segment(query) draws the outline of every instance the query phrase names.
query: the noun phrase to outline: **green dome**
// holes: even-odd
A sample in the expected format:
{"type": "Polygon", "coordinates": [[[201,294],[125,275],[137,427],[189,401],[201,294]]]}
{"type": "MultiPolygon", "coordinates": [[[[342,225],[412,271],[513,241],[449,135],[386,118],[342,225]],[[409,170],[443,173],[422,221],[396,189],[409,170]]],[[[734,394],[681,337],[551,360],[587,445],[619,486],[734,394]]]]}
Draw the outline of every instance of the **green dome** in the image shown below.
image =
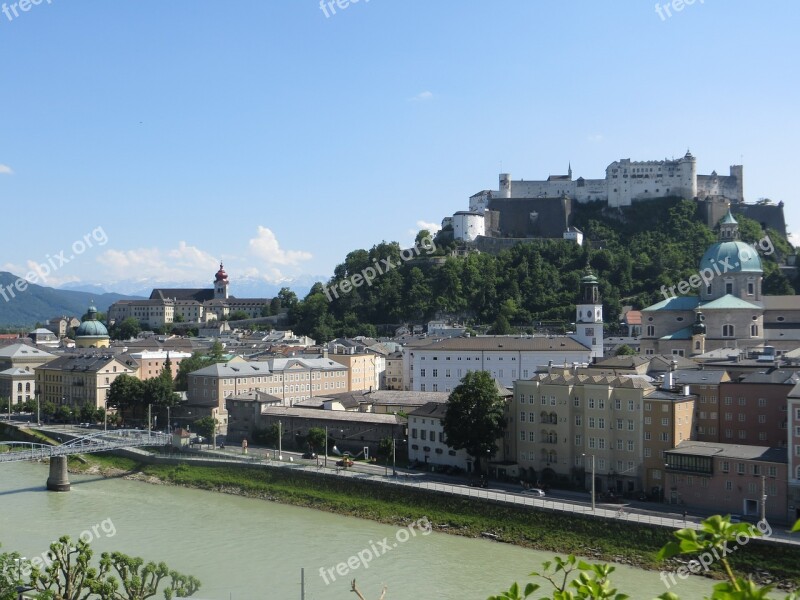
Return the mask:
{"type": "Polygon", "coordinates": [[[97,309],[91,304],[88,310],[88,316],[87,320],[83,321],[76,330],[76,337],[109,337],[107,329],[103,324],[103,323],[97,320],[97,309]]]}
{"type": "Polygon", "coordinates": [[[707,250],[700,262],[700,270],[709,269],[716,272],[713,266],[717,265],[717,270],[723,273],[750,272],[763,272],[762,266],[758,253],[755,248],[746,243],[739,241],[725,241],[716,243],[707,250]]]}

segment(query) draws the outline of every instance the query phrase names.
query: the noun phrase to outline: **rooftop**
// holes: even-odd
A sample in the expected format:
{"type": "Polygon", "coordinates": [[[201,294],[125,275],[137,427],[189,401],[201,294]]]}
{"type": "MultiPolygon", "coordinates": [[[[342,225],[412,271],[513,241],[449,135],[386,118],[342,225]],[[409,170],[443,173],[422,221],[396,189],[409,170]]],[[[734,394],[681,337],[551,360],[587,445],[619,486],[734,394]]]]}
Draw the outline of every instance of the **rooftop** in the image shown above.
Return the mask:
{"type": "Polygon", "coordinates": [[[586,352],[590,349],[568,336],[475,336],[445,339],[434,343],[427,347],[419,348],[419,352],[426,351],[561,351],[586,352]]]}
{"type": "Polygon", "coordinates": [[[788,463],[787,449],[783,448],[775,448],[763,446],[756,446],[727,444],[712,442],[705,442],[685,440],[680,442],[678,446],[665,452],[667,456],[671,454],[698,456],[706,456],[746,460],[755,460],[767,462],[788,463]]]}

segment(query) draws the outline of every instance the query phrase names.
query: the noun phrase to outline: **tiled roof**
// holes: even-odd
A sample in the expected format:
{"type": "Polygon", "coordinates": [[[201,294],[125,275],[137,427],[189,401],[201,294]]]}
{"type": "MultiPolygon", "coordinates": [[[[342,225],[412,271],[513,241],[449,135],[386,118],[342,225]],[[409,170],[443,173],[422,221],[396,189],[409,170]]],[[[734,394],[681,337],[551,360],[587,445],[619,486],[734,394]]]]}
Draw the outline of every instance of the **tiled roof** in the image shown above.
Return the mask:
{"type": "Polygon", "coordinates": [[[525,337],[509,336],[475,336],[473,337],[462,337],[446,339],[435,343],[427,347],[419,348],[417,352],[436,351],[566,351],[589,351],[586,346],[567,336],[529,336],[525,337]]]}

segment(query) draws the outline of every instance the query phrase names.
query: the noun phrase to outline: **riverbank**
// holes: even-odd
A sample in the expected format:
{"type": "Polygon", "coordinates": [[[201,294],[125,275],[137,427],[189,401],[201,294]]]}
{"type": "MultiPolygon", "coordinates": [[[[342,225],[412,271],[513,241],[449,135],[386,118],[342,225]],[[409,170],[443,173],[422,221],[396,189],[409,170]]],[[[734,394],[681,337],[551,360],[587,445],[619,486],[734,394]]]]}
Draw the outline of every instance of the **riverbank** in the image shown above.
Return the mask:
{"type": "MultiPolygon", "coordinates": [[[[85,464],[72,462],[71,469],[110,477],[123,477],[152,484],[183,486],[306,507],[403,527],[425,516],[437,531],[469,537],[484,537],[524,547],[561,554],[576,554],[598,561],[611,561],[645,569],[674,570],[681,564],[676,561],[658,562],[655,555],[665,543],[674,539],[669,530],[614,520],[559,514],[499,504],[474,498],[468,499],[432,491],[407,488],[286,469],[261,468],[244,465],[219,467],[180,465],[150,465],[114,456],[91,455],[85,464]]],[[[783,587],[796,588],[800,583],[800,552],[795,548],[763,544],[754,539],[744,552],[730,557],[737,572],[749,574],[760,583],[781,582],[783,587]]],[[[721,578],[721,570],[712,573],[721,578]]]]}

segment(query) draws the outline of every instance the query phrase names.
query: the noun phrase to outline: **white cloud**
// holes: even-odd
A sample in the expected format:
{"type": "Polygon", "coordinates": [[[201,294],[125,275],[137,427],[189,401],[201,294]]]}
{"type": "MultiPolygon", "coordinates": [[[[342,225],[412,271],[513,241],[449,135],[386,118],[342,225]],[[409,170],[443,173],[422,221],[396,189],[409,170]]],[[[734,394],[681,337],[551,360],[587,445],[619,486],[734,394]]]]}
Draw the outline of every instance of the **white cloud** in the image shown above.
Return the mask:
{"type": "Polygon", "coordinates": [[[411,235],[416,236],[420,230],[428,230],[430,233],[435,235],[441,228],[441,225],[433,222],[427,222],[423,220],[418,220],[416,223],[416,229],[410,229],[408,230],[411,235]]]}
{"type": "Polygon", "coordinates": [[[788,236],[788,240],[790,244],[794,247],[800,247],[800,233],[789,233],[788,236]]]}
{"type": "Polygon", "coordinates": [[[415,96],[411,98],[411,101],[425,101],[432,100],[433,96],[432,92],[426,90],[426,91],[421,92],[415,96]]]}
{"type": "Polygon", "coordinates": [[[281,249],[275,234],[268,228],[259,225],[257,235],[255,238],[249,240],[248,244],[251,254],[265,262],[268,268],[274,268],[275,265],[288,266],[296,266],[301,262],[311,260],[312,254],[306,251],[288,250],[281,249]]]}
{"type": "Polygon", "coordinates": [[[13,175],[14,173],[13,169],[7,165],[3,164],[0,164],[0,174],[9,175],[13,175]]]}
{"type": "Polygon", "coordinates": [[[106,269],[109,277],[114,279],[143,278],[153,278],[158,280],[185,281],[211,279],[219,264],[218,259],[198,248],[181,241],[177,248],[171,249],[165,251],[159,248],[142,248],[126,250],[108,249],[96,259],[106,269]]]}

